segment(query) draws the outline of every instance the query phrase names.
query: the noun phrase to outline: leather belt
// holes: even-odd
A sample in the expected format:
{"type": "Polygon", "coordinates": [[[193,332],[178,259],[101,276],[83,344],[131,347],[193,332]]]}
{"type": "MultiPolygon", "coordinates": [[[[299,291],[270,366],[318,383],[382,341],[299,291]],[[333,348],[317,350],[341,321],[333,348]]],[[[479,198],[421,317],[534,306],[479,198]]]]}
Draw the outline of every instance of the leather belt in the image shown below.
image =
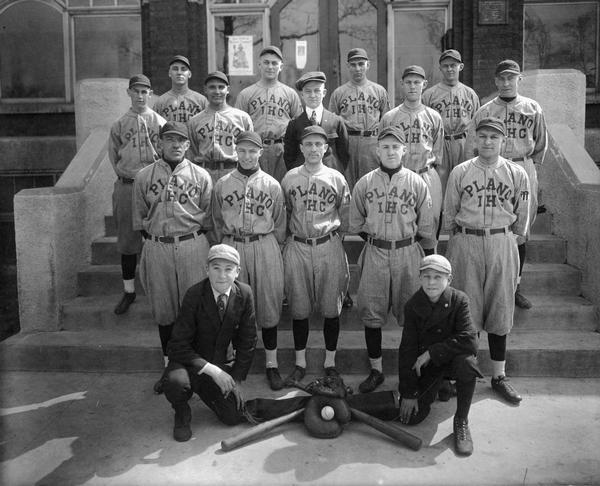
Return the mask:
{"type": "Polygon", "coordinates": [[[265,236],[266,235],[260,234],[256,234],[254,235],[244,236],[240,236],[230,235],[233,239],[235,242],[239,242],[246,243],[253,242],[258,240],[265,236]]]}
{"type": "Polygon", "coordinates": [[[134,179],[118,176],[118,180],[125,184],[132,184],[134,183],[134,179]]]}
{"type": "Polygon", "coordinates": [[[406,247],[412,245],[415,241],[414,236],[409,237],[402,240],[391,241],[378,239],[368,236],[367,238],[367,242],[372,245],[382,249],[391,250],[406,247]]]}
{"type": "Polygon", "coordinates": [[[496,234],[506,234],[510,233],[510,229],[506,227],[498,228],[473,229],[472,229],[459,226],[461,225],[457,225],[457,230],[462,233],[470,235],[483,236],[488,236],[496,234]]]}
{"type": "Polygon", "coordinates": [[[377,130],[347,130],[348,135],[358,136],[362,136],[366,137],[375,136],[378,134],[377,130]]]}
{"type": "Polygon", "coordinates": [[[183,241],[194,238],[207,232],[204,230],[198,230],[194,232],[180,236],[156,236],[148,234],[145,238],[156,242],[169,243],[175,243],[183,241]]]}
{"type": "Polygon", "coordinates": [[[463,132],[459,134],[448,135],[444,135],[444,139],[449,140],[454,140],[464,138],[466,137],[466,132],[463,132]]]}
{"type": "Polygon", "coordinates": [[[413,170],[416,174],[420,174],[419,175],[429,171],[431,167],[431,166],[428,165],[422,168],[417,170],[413,170]]]}
{"type": "Polygon", "coordinates": [[[510,158],[508,159],[514,162],[522,162],[526,160],[526,157],[517,157],[513,158],[510,158]]]}
{"type": "Polygon", "coordinates": [[[334,231],[324,236],[316,238],[305,238],[298,236],[294,235],[293,238],[296,241],[313,246],[316,246],[324,243],[330,240],[332,237],[337,235],[337,231],[334,231]]]}
{"type": "Polygon", "coordinates": [[[262,141],[264,145],[271,145],[281,143],[283,143],[283,139],[281,138],[277,139],[263,139],[262,141]]]}
{"type": "Polygon", "coordinates": [[[211,170],[219,170],[232,169],[237,166],[237,162],[233,160],[229,161],[207,161],[201,164],[203,168],[211,170]]]}

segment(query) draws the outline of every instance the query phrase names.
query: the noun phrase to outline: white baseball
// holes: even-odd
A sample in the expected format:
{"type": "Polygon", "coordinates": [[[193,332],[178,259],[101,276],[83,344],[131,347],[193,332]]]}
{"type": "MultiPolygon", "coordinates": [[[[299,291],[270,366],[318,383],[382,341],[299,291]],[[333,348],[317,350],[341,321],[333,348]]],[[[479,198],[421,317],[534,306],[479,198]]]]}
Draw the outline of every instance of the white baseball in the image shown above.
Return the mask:
{"type": "Polygon", "coordinates": [[[323,419],[328,421],[333,419],[335,415],[334,410],[331,406],[326,406],[321,409],[321,415],[323,419]]]}

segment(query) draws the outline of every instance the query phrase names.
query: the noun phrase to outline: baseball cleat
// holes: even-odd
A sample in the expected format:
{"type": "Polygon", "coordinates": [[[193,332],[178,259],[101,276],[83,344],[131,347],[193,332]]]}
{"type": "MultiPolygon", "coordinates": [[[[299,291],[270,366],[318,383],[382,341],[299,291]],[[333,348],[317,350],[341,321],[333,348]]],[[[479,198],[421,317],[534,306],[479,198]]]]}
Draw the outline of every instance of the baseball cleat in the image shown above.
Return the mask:
{"type": "Polygon", "coordinates": [[[383,373],[375,369],[371,369],[371,371],[369,375],[364,381],[360,383],[359,388],[359,393],[369,393],[373,391],[380,385],[384,382],[384,377],[383,373]]]}
{"type": "Polygon", "coordinates": [[[279,373],[278,368],[274,367],[266,368],[266,375],[271,389],[275,391],[280,390],[284,387],[284,383],[282,378],[279,373]]]}
{"type": "Polygon", "coordinates": [[[468,425],[468,419],[461,419],[455,416],[454,419],[453,426],[455,450],[457,454],[467,456],[471,455],[473,451],[473,444],[472,439],[468,425]]]}
{"type": "Polygon", "coordinates": [[[131,304],[135,301],[136,297],[136,293],[134,291],[133,293],[125,292],[121,300],[114,309],[114,313],[118,315],[124,314],[128,309],[131,304]]]}
{"type": "Polygon", "coordinates": [[[515,305],[520,308],[525,309],[530,309],[532,306],[531,302],[521,293],[519,287],[517,287],[517,289],[515,293],[515,305]]]}
{"type": "Polygon", "coordinates": [[[491,383],[492,389],[508,402],[512,404],[518,404],[522,401],[522,397],[518,393],[514,387],[510,384],[508,379],[504,376],[501,376],[497,378],[492,378],[491,383]]]}

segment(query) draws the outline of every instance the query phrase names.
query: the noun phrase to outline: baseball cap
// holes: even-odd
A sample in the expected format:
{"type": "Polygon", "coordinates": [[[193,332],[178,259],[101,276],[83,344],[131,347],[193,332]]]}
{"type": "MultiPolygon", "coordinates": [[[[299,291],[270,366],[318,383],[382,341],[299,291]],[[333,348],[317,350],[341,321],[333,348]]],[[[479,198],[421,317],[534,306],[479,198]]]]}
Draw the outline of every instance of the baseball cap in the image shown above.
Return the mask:
{"type": "Polygon", "coordinates": [[[516,61],[512,60],[504,60],[499,62],[497,66],[495,71],[495,75],[506,73],[521,74],[520,67],[516,61]]]}
{"type": "Polygon", "coordinates": [[[444,51],[441,55],[439,59],[440,64],[442,62],[441,61],[447,58],[450,58],[462,63],[462,60],[460,52],[456,50],[452,49],[449,49],[444,51]]]}
{"type": "Polygon", "coordinates": [[[305,84],[312,81],[318,81],[316,82],[326,83],[326,76],[323,72],[317,71],[309,72],[302,75],[296,82],[296,87],[298,91],[302,90],[305,84]]]}
{"type": "Polygon", "coordinates": [[[356,59],[362,59],[367,60],[369,59],[366,50],[361,48],[354,48],[349,50],[347,57],[347,62],[349,62],[356,59]]]}
{"type": "Polygon", "coordinates": [[[483,128],[490,128],[495,130],[499,132],[504,136],[506,136],[505,125],[501,119],[493,117],[489,117],[483,119],[479,121],[477,125],[476,130],[477,131],[483,128]]]}
{"type": "Polygon", "coordinates": [[[313,126],[309,126],[305,128],[304,129],[301,136],[301,140],[311,135],[318,135],[322,136],[327,142],[327,135],[325,131],[321,126],[315,125],[313,126]]]}
{"type": "Polygon", "coordinates": [[[250,142],[256,145],[261,148],[263,147],[262,138],[256,132],[248,131],[241,131],[237,136],[234,143],[238,144],[244,141],[250,142]]]}
{"type": "Polygon", "coordinates": [[[189,61],[187,57],[180,55],[176,55],[169,61],[169,66],[176,62],[180,62],[184,64],[189,68],[187,69],[192,69],[189,61]]]}
{"type": "Polygon", "coordinates": [[[239,266],[240,262],[240,257],[238,251],[234,247],[224,244],[218,244],[211,247],[208,253],[207,262],[209,263],[214,260],[218,259],[222,259],[233,263],[239,266]]]}
{"type": "Polygon", "coordinates": [[[146,76],[142,74],[138,74],[131,77],[129,81],[129,88],[131,88],[136,85],[139,85],[151,88],[151,84],[149,78],[146,76]]]}
{"type": "Polygon", "coordinates": [[[169,121],[160,128],[159,135],[161,138],[167,134],[175,134],[183,137],[187,139],[189,138],[187,126],[185,123],[173,121],[169,121]]]}
{"type": "Polygon", "coordinates": [[[275,55],[281,59],[279,60],[283,60],[283,56],[281,51],[278,47],[271,45],[264,47],[260,52],[259,57],[263,56],[264,54],[271,53],[275,55]]]}
{"type": "Polygon", "coordinates": [[[219,71],[215,71],[210,73],[209,73],[206,78],[204,83],[205,85],[209,82],[208,81],[212,79],[216,79],[222,81],[229,86],[229,80],[227,76],[223,73],[219,71]]]}
{"type": "Polygon", "coordinates": [[[390,126],[385,128],[379,132],[378,136],[378,140],[380,140],[387,136],[390,136],[394,137],[403,144],[405,144],[404,135],[402,131],[397,127],[394,126],[390,126]]]}
{"type": "Polygon", "coordinates": [[[405,68],[405,69],[402,74],[402,79],[411,74],[415,74],[420,76],[424,79],[426,79],[426,75],[424,69],[420,66],[416,65],[412,65],[405,68]]]}
{"type": "Polygon", "coordinates": [[[452,268],[450,263],[448,259],[441,255],[437,254],[433,254],[424,257],[421,262],[420,266],[419,271],[423,271],[427,269],[432,269],[439,272],[443,273],[452,274],[452,268]]]}

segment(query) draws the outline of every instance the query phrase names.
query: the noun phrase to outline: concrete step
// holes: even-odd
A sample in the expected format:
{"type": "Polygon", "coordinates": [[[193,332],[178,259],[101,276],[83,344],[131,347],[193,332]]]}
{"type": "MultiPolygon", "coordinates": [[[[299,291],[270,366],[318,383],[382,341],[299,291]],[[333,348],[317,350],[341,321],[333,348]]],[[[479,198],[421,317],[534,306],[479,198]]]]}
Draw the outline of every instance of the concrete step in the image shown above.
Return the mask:
{"type": "MultiPolygon", "coordinates": [[[[566,242],[559,237],[548,234],[540,235],[533,235],[527,246],[527,261],[531,263],[566,263],[566,242]]],[[[111,265],[120,264],[120,256],[116,249],[116,236],[107,236],[96,239],[92,244],[92,259],[91,263],[94,265],[111,265]]],[[[349,235],[344,238],[344,245],[349,263],[356,263],[364,245],[364,241],[359,236],[353,235],[349,235]]],[[[448,241],[448,235],[441,235],[438,247],[438,253],[445,254],[448,241]]]]}
{"type": "MultiPolygon", "coordinates": [[[[579,270],[566,264],[550,263],[526,263],[524,267],[521,288],[525,294],[542,295],[580,295],[581,274],[579,270]]],[[[78,273],[78,296],[106,295],[118,293],[122,287],[122,281],[120,265],[90,265],[84,270],[78,273]]],[[[357,264],[350,264],[351,277],[349,289],[351,294],[356,293],[359,281],[357,264]]],[[[145,294],[136,276],[136,287],[138,294],[145,294]]]]}
{"type": "MultiPolygon", "coordinates": [[[[157,330],[123,329],[118,333],[94,330],[82,332],[71,331],[18,334],[0,343],[0,349],[3,359],[0,365],[1,370],[40,371],[92,371],[103,372],[116,371],[123,372],[160,371],[163,366],[157,330]]],[[[507,373],[512,376],[600,377],[600,333],[588,331],[544,331],[533,332],[513,332],[509,338],[507,361],[507,373]]],[[[341,334],[336,359],[337,366],[343,374],[368,374],[369,366],[362,331],[349,331],[341,334]]],[[[384,372],[390,376],[396,376],[397,355],[402,329],[397,327],[384,330],[384,345],[383,354],[384,372]]],[[[324,357],[322,333],[311,332],[307,349],[308,374],[321,374],[324,357]]],[[[281,372],[287,374],[293,366],[294,353],[291,333],[282,333],[279,340],[279,359],[281,372]]],[[[481,338],[479,357],[482,371],[488,375],[491,370],[486,338],[481,338]]],[[[252,365],[251,373],[264,373],[264,352],[259,347],[252,365]]]]}
{"type": "MultiPolygon", "coordinates": [[[[76,298],[64,303],[61,310],[61,329],[72,331],[107,330],[115,331],[125,329],[133,329],[146,330],[155,328],[147,297],[140,294],[125,315],[114,315],[113,308],[121,298],[121,294],[111,294],[76,298]]],[[[584,330],[593,331],[598,328],[595,307],[588,301],[578,296],[558,295],[545,296],[541,295],[531,295],[532,309],[528,310],[516,309],[515,316],[515,330],[523,331],[544,330],[584,330]]],[[[354,293],[355,306],[349,309],[343,309],[341,317],[341,332],[364,330],[356,306],[356,297],[354,293]]],[[[281,331],[289,331],[292,327],[292,321],[288,307],[284,306],[279,327],[281,331]]],[[[321,331],[323,321],[320,316],[316,315],[309,320],[310,330],[321,331]]],[[[397,320],[390,313],[385,328],[397,327],[397,320]]]]}

